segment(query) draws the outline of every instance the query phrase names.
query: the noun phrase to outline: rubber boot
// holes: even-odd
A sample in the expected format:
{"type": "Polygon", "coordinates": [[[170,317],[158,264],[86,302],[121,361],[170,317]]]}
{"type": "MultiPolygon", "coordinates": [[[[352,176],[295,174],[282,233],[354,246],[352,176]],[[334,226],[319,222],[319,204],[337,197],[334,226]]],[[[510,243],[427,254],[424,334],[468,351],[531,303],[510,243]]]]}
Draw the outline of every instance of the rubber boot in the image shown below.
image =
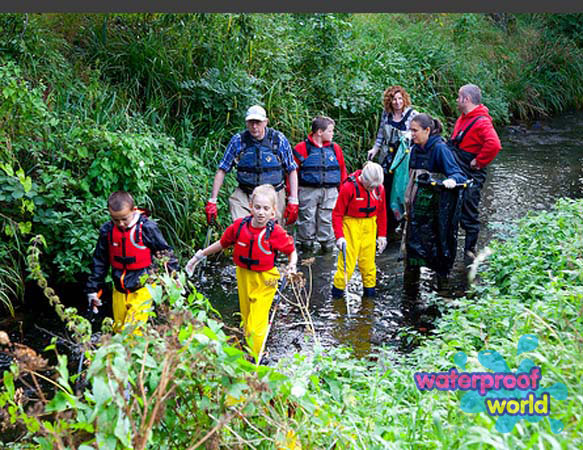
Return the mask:
{"type": "Polygon", "coordinates": [[[376,287],[364,287],[363,290],[363,297],[373,298],[376,297],[376,287]]]}
{"type": "Polygon", "coordinates": [[[332,298],[335,299],[339,299],[343,298],[344,294],[344,290],[336,288],[335,286],[332,286],[332,298]]]}
{"type": "Polygon", "coordinates": [[[466,235],[464,247],[464,265],[468,266],[472,264],[477,254],[477,249],[476,249],[478,238],[478,233],[467,233],[466,235]]]}

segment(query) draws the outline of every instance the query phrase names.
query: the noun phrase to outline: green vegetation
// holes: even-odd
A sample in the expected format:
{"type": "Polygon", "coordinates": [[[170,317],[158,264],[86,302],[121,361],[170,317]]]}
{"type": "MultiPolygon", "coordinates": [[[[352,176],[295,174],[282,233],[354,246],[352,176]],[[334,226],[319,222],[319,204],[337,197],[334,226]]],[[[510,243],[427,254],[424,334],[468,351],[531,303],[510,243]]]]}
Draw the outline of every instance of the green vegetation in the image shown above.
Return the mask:
{"type": "MultiPolygon", "coordinates": [[[[4,375],[4,387],[0,394],[0,424],[22,443],[36,443],[39,448],[86,448],[96,442],[102,448],[185,448],[196,443],[217,447],[292,448],[456,448],[473,444],[480,448],[579,448],[583,443],[583,388],[582,337],[583,261],[583,201],[562,200],[553,211],[528,216],[519,222],[516,235],[506,242],[492,242],[493,253],[471,298],[463,298],[450,305],[439,300],[443,313],[433,336],[425,339],[413,353],[394,364],[389,350],[380,350],[377,361],[355,360],[347,350],[320,350],[312,357],[298,355],[277,370],[261,366],[258,372],[210,314],[208,302],[196,291],[185,297],[170,277],[161,274],[153,291],[159,316],[143,338],[130,338],[126,334],[104,335],[97,349],[88,347],[89,367],[86,372],[90,385],[84,395],[74,390],[64,355],[58,357],[55,395],[35,395],[30,398],[14,387],[15,378],[31,384],[50,369],[33,353],[13,350],[16,362],[4,375]],[[416,371],[446,371],[453,366],[453,355],[462,350],[469,356],[465,371],[476,372],[484,370],[477,360],[477,352],[488,348],[501,353],[513,371],[525,355],[542,368],[541,387],[563,382],[569,392],[566,400],[552,400],[550,418],[564,422],[564,431],[554,435],[546,418],[538,423],[519,422],[511,433],[498,433],[493,418],[484,413],[468,414],[461,412],[460,400],[464,392],[418,391],[412,378],[416,371]],[[522,334],[535,334],[539,341],[538,348],[518,358],[517,345],[522,334]]],[[[38,245],[31,247],[29,260],[39,282],[47,288],[38,264],[38,245]]],[[[87,327],[68,310],[70,321],[78,320],[77,332],[83,342],[87,327]]]]}
{"type": "MultiPolygon", "coordinates": [[[[337,119],[337,137],[352,170],[363,161],[376,133],[384,88],[399,83],[411,93],[415,107],[452,123],[458,86],[469,81],[480,85],[497,126],[581,107],[583,103],[583,15],[437,14],[353,15],[349,14],[31,15],[3,14],[0,20],[0,306],[11,311],[13,302],[23,296],[27,266],[87,348],[91,386],[83,393],[75,392],[65,356],[58,357],[55,392],[31,398],[14,384],[16,378],[33,386],[50,373],[42,359],[16,346],[10,347],[18,363],[4,377],[0,400],[1,433],[27,446],[83,448],[81,444],[97,442],[105,448],[186,447],[204,439],[209,446],[290,447],[380,448],[390,446],[412,448],[457,447],[582,447],[581,362],[582,203],[562,201],[554,211],[525,218],[511,241],[492,244],[494,252],[472,297],[460,299],[445,308],[434,335],[398,365],[388,350],[379,350],[379,362],[354,360],[347,350],[322,350],[312,357],[299,356],[277,371],[262,367],[258,373],[210,314],[208,302],[196,293],[184,297],[168,277],[158,279],[156,325],[132,346],[124,346],[126,335],[105,336],[97,349],[87,343],[87,324],[70,309],[64,309],[46,285],[46,277],[57,283],[74,280],[87,272],[99,225],[107,219],[105,201],[111,190],[129,189],[140,206],[149,208],[182,259],[207,231],[203,211],[217,163],[231,135],[243,128],[243,112],[253,102],[265,104],[272,124],[295,143],[305,135],[312,116],[322,112],[337,119]],[[515,369],[517,339],[526,332],[538,335],[540,348],[528,355],[543,368],[543,383],[563,382],[569,389],[568,400],[553,402],[551,416],[566,423],[562,434],[553,435],[546,419],[536,425],[520,421],[511,434],[498,434],[490,416],[461,413],[460,393],[418,392],[411,377],[416,370],[448,370],[457,350],[469,354],[468,370],[480,370],[475,354],[484,347],[497,350],[515,369]],[[38,240],[27,264],[26,243],[37,233],[47,238],[42,268],[37,262],[38,240]]],[[[218,202],[226,218],[226,198],[235,181],[230,176],[218,202]]]]}
{"type": "MultiPolygon", "coordinates": [[[[456,117],[455,100],[458,86],[468,81],[479,84],[498,127],[513,119],[529,119],[581,106],[583,98],[583,51],[580,32],[583,15],[437,14],[186,14],[26,15],[6,14],[0,15],[0,139],[3,149],[0,155],[0,231],[5,237],[0,245],[0,266],[13,268],[0,271],[1,301],[5,305],[22,296],[24,265],[22,240],[37,232],[46,236],[50,263],[44,268],[59,281],[71,281],[86,272],[99,224],[106,220],[105,199],[113,189],[129,189],[141,206],[149,208],[180,255],[187,255],[194,242],[200,241],[206,227],[202,210],[217,163],[231,135],[243,128],[243,111],[256,101],[266,105],[273,126],[283,131],[293,144],[303,138],[314,115],[322,112],[337,119],[337,141],[344,147],[350,169],[362,163],[375,135],[381,110],[381,94],[388,85],[401,84],[410,91],[415,106],[450,122],[456,117]]],[[[221,211],[226,211],[226,194],[235,184],[230,176],[219,200],[221,211]]]]}

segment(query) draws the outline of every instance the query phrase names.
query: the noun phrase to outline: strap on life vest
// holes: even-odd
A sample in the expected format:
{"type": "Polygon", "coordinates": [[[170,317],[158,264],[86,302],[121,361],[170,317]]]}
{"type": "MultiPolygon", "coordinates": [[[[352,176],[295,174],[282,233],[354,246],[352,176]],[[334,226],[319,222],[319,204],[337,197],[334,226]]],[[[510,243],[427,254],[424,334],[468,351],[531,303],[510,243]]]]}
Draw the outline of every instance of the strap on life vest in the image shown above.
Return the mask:
{"type": "Polygon", "coordinates": [[[410,108],[405,114],[399,122],[393,121],[392,118],[389,122],[393,128],[399,129],[401,131],[405,131],[406,129],[406,123],[409,117],[413,111],[413,108],[410,108]]]}
{"type": "Polygon", "coordinates": [[[479,119],[486,117],[484,116],[478,116],[464,129],[459,132],[458,133],[452,140],[454,145],[459,148],[460,145],[463,139],[467,133],[479,119]]]}
{"type": "MultiPolygon", "coordinates": [[[[370,216],[368,215],[376,210],[376,206],[371,206],[370,203],[370,192],[367,190],[365,190],[367,195],[367,207],[362,207],[358,209],[361,212],[365,213],[367,218],[368,217],[370,216]]],[[[348,178],[350,179],[350,180],[353,184],[355,188],[355,197],[358,198],[360,197],[360,190],[357,182],[354,176],[348,178]]],[[[379,196],[380,194],[379,189],[375,187],[375,191],[377,191],[377,195],[379,196]]]]}
{"type": "MultiPolygon", "coordinates": [[[[242,263],[246,264],[248,269],[251,270],[251,266],[259,264],[259,260],[252,258],[253,245],[254,241],[252,238],[249,243],[248,257],[242,256],[238,257],[242,263]]],[[[241,222],[237,230],[236,234],[235,241],[238,241],[243,226],[248,226],[249,228],[252,219],[251,215],[244,218],[241,222]]],[[[265,233],[265,240],[268,242],[271,234],[274,228],[275,223],[273,219],[270,219],[267,223],[265,233]]],[[[261,232],[257,238],[261,241],[261,232]]],[[[258,247],[261,247],[261,243],[258,241],[258,247]]],[[[270,252],[272,252],[271,245],[270,243],[270,252]]]]}

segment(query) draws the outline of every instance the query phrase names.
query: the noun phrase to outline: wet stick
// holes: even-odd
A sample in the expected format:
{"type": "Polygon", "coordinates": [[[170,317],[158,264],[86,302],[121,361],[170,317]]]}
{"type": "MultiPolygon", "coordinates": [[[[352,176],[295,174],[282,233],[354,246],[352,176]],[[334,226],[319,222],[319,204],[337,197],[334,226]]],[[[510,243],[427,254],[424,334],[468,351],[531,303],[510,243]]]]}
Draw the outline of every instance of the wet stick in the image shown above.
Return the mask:
{"type": "Polygon", "coordinates": [[[348,285],[347,268],[346,264],[347,256],[347,252],[346,243],[343,243],[342,248],[343,259],[344,277],[345,284],[344,291],[344,295],[347,311],[347,316],[350,317],[350,308],[348,294],[348,285]]]}

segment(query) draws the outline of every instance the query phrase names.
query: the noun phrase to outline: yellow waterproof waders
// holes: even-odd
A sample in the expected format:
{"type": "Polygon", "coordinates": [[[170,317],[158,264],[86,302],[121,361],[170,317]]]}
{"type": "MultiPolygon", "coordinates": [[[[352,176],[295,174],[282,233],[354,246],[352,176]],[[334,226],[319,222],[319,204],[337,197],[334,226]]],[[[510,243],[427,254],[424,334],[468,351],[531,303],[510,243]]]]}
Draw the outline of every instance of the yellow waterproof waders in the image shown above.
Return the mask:
{"type": "Polygon", "coordinates": [[[242,317],[245,334],[248,344],[253,351],[256,359],[261,349],[268,325],[268,318],[271,305],[275,294],[277,290],[277,283],[280,277],[279,271],[275,267],[267,271],[258,272],[237,266],[236,272],[240,310],[242,317]]]}
{"type": "MultiPolygon", "coordinates": [[[[347,271],[347,279],[350,280],[357,262],[363,279],[363,286],[366,288],[376,287],[376,269],[375,260],[377,229],[376,217],[361,218],[357,218],[349,216],[343,216],[343,230],[344,236],[347,242],[347,253],[346,257],[347,271]]],[[[338,289],[345,290],[344,268],[342,252],[339,252],[338,257],[337,270],[334,276],[333,285],[338,289]]]]}
{"type": "Polygon", "coordinates": [[[136,327],[132,334],[142,336],[142,327],[146,324],[148,317],[148,313],[151,309],[152,303],[152,297],[147,287],[143,287],[134,292],[128,294],[120,292],[116,289],[113,290],[113,305],[114,327],[114,332],[120,332],[124,326],[129,324],[136,327]]]}

